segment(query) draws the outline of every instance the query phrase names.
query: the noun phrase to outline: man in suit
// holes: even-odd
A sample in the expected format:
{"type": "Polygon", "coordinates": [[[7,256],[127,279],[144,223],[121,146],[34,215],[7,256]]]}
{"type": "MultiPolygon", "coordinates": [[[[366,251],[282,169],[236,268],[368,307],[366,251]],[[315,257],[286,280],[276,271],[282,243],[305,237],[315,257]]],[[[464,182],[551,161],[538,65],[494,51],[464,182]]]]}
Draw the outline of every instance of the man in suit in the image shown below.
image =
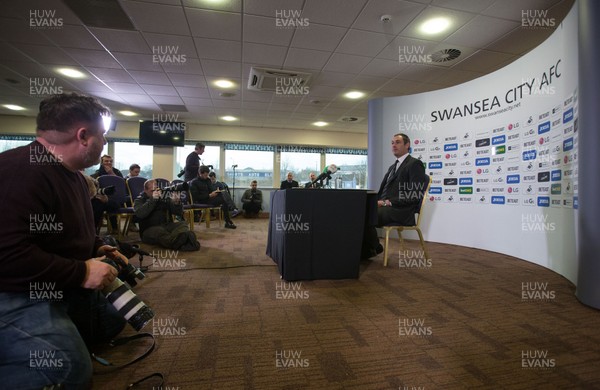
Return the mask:
{"type": "Polygon", "coordinates": [[[194,151],[189,154],[186,158],[186,163],[184,169],[184,181],[188,182],[198,177],[198,171],[200,167],[200,156],[204,153],[205,149],[205,145],[201,142],[196,143],[194,151]]]}
{"type": "MultiPolygon", "coordinates": [[[[381,183],[378,193],[378,221],[377,226],[379,227],[390,224],[395,224],[405,226],[414,226],[416,222],[414,214],[418,212],[429,181],[423,163],[409,155],[410,145],[410,138],[401,132],[393,136],[391,143],[393,153],[396,159],[388,170],[381,183]]],[[[363,258],[371,257],[382,252],[383,248],[379,241],[375,227],[370,226],[365,228],[365,238],[363,246],[363,258]]]]}
{"type": "Polygon", "coordinates": [[[287,189],[299,187],[299,183],[297,181],[293,180],[293,174],[290,172],[288,172],[287,175],[287,180],[282,181],[280,187],[280,189],[287,189]]]}

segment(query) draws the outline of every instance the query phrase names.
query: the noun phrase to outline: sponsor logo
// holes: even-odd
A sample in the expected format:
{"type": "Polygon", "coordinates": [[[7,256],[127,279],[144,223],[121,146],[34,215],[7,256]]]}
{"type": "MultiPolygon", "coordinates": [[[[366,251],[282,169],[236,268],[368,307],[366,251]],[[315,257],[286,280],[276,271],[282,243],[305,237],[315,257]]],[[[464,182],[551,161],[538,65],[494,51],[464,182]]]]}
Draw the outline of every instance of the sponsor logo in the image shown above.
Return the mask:
{"type": "Polygon", "coordinates": [[[560,195],[562,192],[561,187],[561,183],[553,183],[555,184],[551,184],[551,188],[550,193],[553,195],[560,195]]]}
{"type": "Polygon", "coordinates": [[[516,174],[517,175],[508,175],[506,179],[507,184],[515,184],[520,183],[520,175],[516,174]]]}
{"type": "Polygon", "coordinates": [[[458,145],[457,143],[454,143],[450,144],[445,144],[444,147],[444,151],[454,151],[458,150],[458,145]]]}
{"type": "Polygon", "coordinates": [[[574,145],[573,143],[573,139],[572,137],[563,141],[563,151],[568,151],[572,150],[574,145]]]}
{"type": "Polygon", "coordinates": [[[569,108],[568,110],[563,113],[563,123],[566,123],[572,120],[573,118],[573,108],[569,108]]]}
{"type": "Polygon", "coordinates": [[[479,139],[475,141],[475,146],[477,147],[481,147],[490,146],[490,138],[482,138],[484,139],[479,139]]]}
{"type": "Polygon", "coordinates": [[[478,166],[483,166],[490,165],[490,158],[486,158],[488,157],[484,158],[477,158],[475,162],[475,165],[478,166]]]}
{"type": "Polygon", "coordinates": [[[523,161],[534,160],[536,159],[537,155],[537,151],[535,150],[527,150],[529,151],[525,151],[522,153],[522,157],[523,161]]]}
{"type": "Polygon", "coordinates": [[[550,201],[549,197],[543,197],[541,196],[537,198],[537,206],[540,207],[549,207],[550,201]]]}
{"type": "Polygon", "coordinates": [[[548,121],[538,125],[538,134],[542,134],[550,131],[551,127],[550,121],[548,121]]]}
{"type": "Polygon", "coordinates": [[[503,196],[492,196],[491,201],[492,204],[501,204],[501,205],[505,204],[505,197],[503,196]]]}
{"type": "Polygon", "coordinates": [[[560,181],[562,178],[562,174],[561,176],[562,171],[560,169],[558,170],[553,170],[551,173],[551,181],[560,181]]]}
{"type": "Polygon", "coordinates": [[[459,187],[459,194],[473,194],[473,187],[459,187]]]}
{"type": "Polygon", "coordinates": [[[504,135],[499,135],[501,136],[496,136],[492,138],[492,145],[496,145],[505,143],[506,141],[506,136],[504,135]]]}
{"type": "Polygon", "coordinates": [[[457,185],[457,179],[455,178],[445,178],[444,181],[444,185],[457,185]]]}
{"type": "Polygon", "coordinates": [[[460,178],[459,181],[459,185],[472,185],[473,183],[473,178],[460,178]]]}
{"type": "Polygon", "coordinates": [[[441,169],[443,167],[443,163],[441,162],[429,162],[428,167],[430,169],[441,169]]]}
{"type": "Polygon", "coordinates": [[[538,172],[537,179],[538,182],[546,182],[550,181],[550,173],[548,172],[538,172]]]}
{"type": "Polygon", "coordinates": [[[430,187],[429,192],[429,194],[441,194],[442,192],[442,188],[440,187],[430,187]]]}

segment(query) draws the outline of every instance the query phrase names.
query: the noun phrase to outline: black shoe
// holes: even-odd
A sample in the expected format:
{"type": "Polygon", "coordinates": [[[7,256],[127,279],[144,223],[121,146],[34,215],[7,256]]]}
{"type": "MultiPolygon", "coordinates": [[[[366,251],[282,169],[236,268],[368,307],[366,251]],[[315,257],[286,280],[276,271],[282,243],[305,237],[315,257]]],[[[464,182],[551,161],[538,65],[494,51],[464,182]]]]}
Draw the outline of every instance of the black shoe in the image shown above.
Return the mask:
{"type": "Polygon", "coordinates": [[[377,255],[383,253],[384,251],[384,247],[380,244],[379,243],[376,249],[376,253],[377,255]]]}
{"type": "Polygon", "coordinates": [[[226,222],[224,227],[230,229],[236,229],[237,227],[236,225],[231,222],[226,222]]]}

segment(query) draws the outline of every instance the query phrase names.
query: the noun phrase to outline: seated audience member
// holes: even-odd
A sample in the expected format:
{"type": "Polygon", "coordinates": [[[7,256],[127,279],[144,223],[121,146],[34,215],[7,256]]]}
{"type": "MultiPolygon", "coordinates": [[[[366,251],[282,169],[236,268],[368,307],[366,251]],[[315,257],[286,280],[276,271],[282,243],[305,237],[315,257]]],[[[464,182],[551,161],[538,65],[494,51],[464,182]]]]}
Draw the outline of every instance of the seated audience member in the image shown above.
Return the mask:
{"type": "MultiPolygon", "coordinates": [[[[87,175],[82,172],[82,174],[86,180],[88,186],[88,190],[91,201],[94,218],[94,225],[97,231],[101,227],[104,214],[104,212],[110,213],[115,212],[119,209],[119,204],[113,200],[109,199],[107,195],[101,194],[98,193],[99,187],[98,181],[90,176],[87,175]]],[[[118,229],[116,216],[111,216],[110,219],[111,226],[118,229]]],[[[113,233],[110,230],[109,228],[109,233],[113,233]]]]}
{"type": "Polygon", "coordinates": [[[313,183],[317,177],[315,173],[314,172],[310,172],[309,176],[309,180],[305,185],[304,187],[307,188],[319,188],[321,187],[321,183],[317,182],[313,183]]]}
{"type": "Polygon", "coordinates": [[[134,163],[135,164],[130,165],[128,175],[124,178],[138,177],[141,169],[139,165],[134,163]]]}
{"type": "Polygon", "coordinates": [[[182,221],[178,222],[173,221],[173,215],[183,216],[183,207],[180,201],[179,193],[174,192],[168,193],[163,192],[157,185],[155,180],[152,179],[145,182],[144,187],[144,191],[134,202],[134,209],[139,225],[140,236],[143,242],[149,244],[156,244],[168,249],[173,249],[185,251],[192,251],[199,250],[200,245],[194,232],[190,231],[187,223],[182,221]]]}
{"type": "Polygon", "coordinates": [[[246,190],[243,195],[241,200],[243,205],[242,207],[245,213],[244,216],[247,217],[256,217],[259,213],[262,208],[262,191],[257,189],[257,181],[253,180],[251,183],[251,188],[246,190]]]}
{"type": "Polygon", "coordinates": [[[104,244],[96,235],[87,183],[79,171],[98,163],[105,141],[102,116],[110,114],[109,110],[94,98],[74,93],[50,96],[40,103],[36,123],[36,141],[0,154],[0,175],[7,184],[0,187],[0,212],[4,219],[0,227],[0,345],[0,376],[3,389],[90,389],[93,368],[88,347],[113,339],[125,327],[126,321],[100,292],[116,280],[118,269],[102,261],[106,258],[128,260],[114,248],[104,244]],[[41,362],[51,354],[56,357],[41,362]],[[32,164],[33,160],[45,163],[32,164]]]}
{"type": "Polygon", "coordinates": [[[197,204],[209,204],[215,206],[220,206],[225,219],[225,228],[235,229],[236,225],[232,221],[229,212],[229,208],[225,200],[221,191],[213,188],[212,182],[208,176],[209,172],[209,168],[206,166],[200,166],[198,177],[190,182],[189,181],[191,195],[192,193],[193,202],[197,204]]]}
{"type": "Polygon", "coordinates": [[[293,174],[290,172],[288,172],[287,175],[287,180],[282,181],[280,187],[280,189],[287,189],[299,187],[299,183],[297,181],[293,180],[293,174]]]}
{"type": "Polygon", "coordinates": [[[213,190],[220,190],[223,197],[228,206],[232,218],[236,217],[239,213],[239,211],[235,205],[231,197],[227,184],[217,181],[215,172],[210,172],[209,177],[211,181],[213,186],[213,190]]]}
{"type": "Polygon", "coordinates": [[[108,155],[103,155],[101,158],[101,163],[98,169],[95,173],[90,176],[93,178],[97,178],[104,175],[115,175],[120,177],[124,177],[123,176],[119,169],[113,168],[113,158],[108,155]]]}

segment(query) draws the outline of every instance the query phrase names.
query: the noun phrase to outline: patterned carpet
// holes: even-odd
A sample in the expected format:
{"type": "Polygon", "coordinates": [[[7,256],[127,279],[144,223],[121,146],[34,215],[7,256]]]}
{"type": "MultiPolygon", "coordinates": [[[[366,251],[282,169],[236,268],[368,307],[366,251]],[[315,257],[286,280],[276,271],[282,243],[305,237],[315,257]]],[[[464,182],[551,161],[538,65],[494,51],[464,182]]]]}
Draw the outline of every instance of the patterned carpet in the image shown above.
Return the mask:
{"type": "MultiPolygon", "coordinates": [[[[428,389],[600,389],[600,312],[580,304],[574,296],[574,286],[561,276],[542,267],[501,254],[443,244],[427,243],[431,261],[419,260],[418,242],[407,241],[407,251],[400,254],[398,241],[394,239],[388,268],[383,267],[382,255],[362,263],[359,280],[324,280],[287,283],[282,281],[272,260],[265,255],[268,219],[237,219],[238,230],[228,230],[213,224],[211,228],[195,225],[203,248],[198,252],[169,252],[142,246],[157,257],[146,278],[133,290],[156,312],[156,318],[143,329],[156,334],[157,348],[144,360],[108,375],[94,375],[94,389],[118,389],[157,370],[165,375],[164,389],[428,389]]],[[[147,347],[147,341],[141,340],[127,346],[101,352],[116,363],[128,360],[147,347]]],[[[140,388],[158,389],[158,382],[147,381],[140,388]]],[[[135,334],[129,326],[124,333],[135,334]]],[[[142,264],[151,265],[147,256],[142,264]]]]}

